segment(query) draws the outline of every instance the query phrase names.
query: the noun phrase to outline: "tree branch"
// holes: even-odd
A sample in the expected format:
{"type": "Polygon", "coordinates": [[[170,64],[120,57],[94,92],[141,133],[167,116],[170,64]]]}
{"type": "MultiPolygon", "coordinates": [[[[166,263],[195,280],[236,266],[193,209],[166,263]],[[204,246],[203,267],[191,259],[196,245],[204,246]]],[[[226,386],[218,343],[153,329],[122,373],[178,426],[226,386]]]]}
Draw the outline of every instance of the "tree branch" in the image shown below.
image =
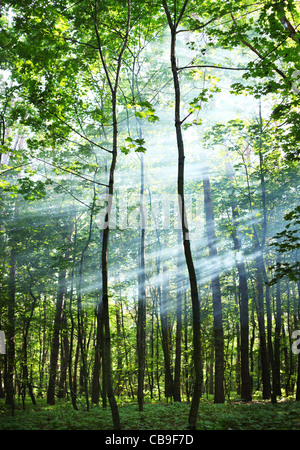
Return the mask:
{"type": "Polygon", "coordinates": [[[0,174],[1,176],[6,173],[13,170],[17,169],[21,167],[27,166],[30,163],[24,163],[26,164],[22,164],[17,166],[11,167],[0,172],[0,174]]]}
{"type": "Polygon", "coordinates": [[[185,0],[184,4],[177,20],[175,24],[175,25],[176,30],[183,16],[187,6],[189,0],[185,0]]]}
{"type": "Polygon", "coordinates": [[[101,40],[97,22],[98,18],[98,0],[95,0],[94,5],[94,24],[96,36],[98,43],[98,48],[100,57],[106,76],[110,89],[113,94],[113,90],[114,91],[111,79],[108,69],[102,50],[101,40]]]}
{"type": "Polygon", "coordinates": [[[300,44],[300,39],[299,35],[296,30],[291,23],[287,18],[285,14],[284,6],[281,4],[280,3],[279,8],[282,14],[282,16],[280,19],[280,21],[284,28],[288,31],[290,32],[289,37],[299,44],[300,44]]]}
{"type": "Polygon", "coordinates": [[[33,157],[33,158],[51,166],[52,166],[66,172],[76,176],[80,178],[90,182],[101,186],[108,187],[108,185],[103,183],[98,182],[94,180],[92,180],[70,169],[67,169],[57,165],[53,163],[48,162],[38,157],[34,156],[33,157]]]}
{"type": "MultiPolygon", "coordinates": [[[[257,50],[248,42],[240,36],[240,39],[242,43],[258,56],[262,61],[265,60],[266,56],[263,55],[257,50]]],[[[279,69],[276,66],[274,69],[281,77],[285,79],[286,77],[284,73],[279,69]]],[[[232,20],[237,27],[237,22],[232,12],[231,15],[232,20]]]]}
{"type": "Polygon", "coordinates": [[[48,110],[50,114],[57,118],[59,120],[63,123],[69,128],[83,139],[87,141],[91,144],[96,146],[101,149],[109,153],[112,153],[112,151],[96,143],[77,131],[76,129],[75,129],[64,120],[54,113],[48,110]]]}
{"type": "Polygon", "coordinates": [[[162,2],[165,12],[168,22],[169,26],[171,30],[173,29],[175,25],[172,20],[171,14],[167,4],[166,0],[162,0],[162,2]]]}
{"type": "Polygon", "coordinates": [[[188,65],[186,66],[177,68],[178,71],[186,69],[203,68],[211,68],[229,70],[238,70],[243,71],[250,70],[247,68],[242,68],[230,67],[211,65],[188,65]]]}

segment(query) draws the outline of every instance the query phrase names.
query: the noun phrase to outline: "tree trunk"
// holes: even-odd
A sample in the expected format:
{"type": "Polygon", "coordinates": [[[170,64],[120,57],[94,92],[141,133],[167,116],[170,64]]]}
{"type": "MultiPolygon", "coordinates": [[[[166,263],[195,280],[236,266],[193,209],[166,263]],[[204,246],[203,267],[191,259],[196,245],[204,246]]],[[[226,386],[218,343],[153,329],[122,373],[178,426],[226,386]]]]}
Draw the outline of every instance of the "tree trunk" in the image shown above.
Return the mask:
{"type": "MultiPolygon", "coordinates": [[[[144,186],[144,164],[143,155],[141,155],[140,190],[140,215],[141,219],[140,242],[138,272],[138,314],[137,335],[138,369],[138,398],[139,412],[143,411],[144,397],[144,386],[146,350],[146,304],[145,281],[145,213],[143,204],[144,186]]],[[[141,140],[141,131],[139,137],[141,140]]]]}
{"type": "MultiPolygon", "coordinates": [[[[265,266],[263,253],[265,246],[267,235],[267,215],[266,192],[264,158],[263,151],[264,147],[263,138],[263,124],[261,108],[261,98],[259,101],[259,128],[258,145],[259,157],[260,177],[261,195],[263,219],[262,228],[262,237],[260,247],[261,252],[260,255],[260,262],[265,288],[266,309],[267,321],[267,357],[268,369],[269,373],[271,368],[274,382],[274,360],[272,338],[272,321],[270,297],[270,287],[268,283],[268,278],[265,266]]],[[[272,401],[276,401],[276,395],[274,392],[274,384],[272,387],[272,401]]],[[[269,374],[270,379],[269,383],[271,388],[271,378],[269,374]]],[[[259,247],[259,243],[257,240],[257,244],[259,247]]],[[[258,235],[256,232],[256,239],[258,235]]]]}
{"type": "Polygon", "coordinates": [[[214,399],[215,403],[222,403],[225,401],[224,386],[224,342],[222,316],[221,290],[218,266],[218,256],[216,242],[215,224],[212,199],[209,175],[206,174],[203,179],[204,197],[204,205],[206,221],[206,229],[208,242],[209,256],[211,260],[211,266],[214,272],[211,277],[211,281],[213,301],[214,333],[215,361],[215,394],[214,399]]]}
{"type": "Polygon", "coordinates": [[[6,346],[6,363],[5,382],[6,400],[6,404],[10,405],[11,409],[12,415],[14,415],[15,405],[15,398],[14,400],[15,392],[14,380],[15,360],[15,293],[16,289],[15,285],[16,269],[16,259],[15,244],[13,241],[10,256],[10,267],[8,285],[8,310],[7,319],[6,346]]]}
{"type": "Polygon", "coordinates": [[[112,204],[112,200],[114,191],[114,178],[117,156],[117,125],[116,102],[116,92],[112,92],[112,99],[113,121],[113,150],[109,176],[109,185],[108,192],[109,196],[105,219],[105,227],[103,231],[102,250],[102,258],[101,262],[102,268],[102,293],[103,315],[104,342],[103,349],[103,369],[104,381],[107,391],[107,395],[111,409],[114,426],[114,429],[120,429],[121,426],[118,408],[115,398],[113,389],[112,380],[111,351],[110,325],[109,314],[108,285],[108,273],[107,256],[108,250],[109,228],[110,216],[112,204]]]}
{"type": "Polygon", "coordinates": [[[187,6],[188,0],[185,1],[181,11],[177,11],[175,5],[175,18],[173,22],[166,0],[162,0],[163,5],[171,32],[171,42],[170,55],[175,95],[175,124],[178,154],[178,166],[177,187],[178,199],[181,223],[184,252],[187,267],[189,276],[192,305],[193,315],[193,355],[195,375],[194,389],[189,417],[189,425],[191,429],[195,429],[201,393],[203,377],[202,368],[201,343],[200,316],[200,305],[196,275],[191,249],[185,204],[184,187],[184,164],[185,156],[182,132],[182,122],[180,116],[180,100],[181,96],[177,65],[176,60],[176,39],[178,26],[187,6]]]}
{"type": "MultiPolygon", "coordinates": [[[[3,378],[2,367],[3,367],[2,363],[2,358],[0,358],[0,399],[3,398],[5,398],[5,392],[3,384],[3,378]]],[[[3,337],[2,331],[1,333],[2,327],[1,319],[2,313],[2,309],[0,305],[0,333],[3,337]]],[[[0,284],[0,295],[1,297],[1,293],[2,287],[0,284]]],[[[0,345],[0,351],[1,349],[1,343],[0,345]]],[[[5,358],[4,360],[3,362],[5,362],[5,358]]],[[[1,340],[1,336],[0,338],[1,340]]]]}
{"type": "Polygon", "coordinates": [[[122,371],[123,364],[122,360],[123,360],[121,349],[122,338],[121,325],[121,305],[120,300],[116,300],[115,304],[116,318],[116,327],[117,335],[116,340],[117,362],[116,386],[115,390],[118,397],[121,393],[121,389],[122,371]]]}
{"type": "Polygon", "coordinates": [[[25,323],[25,328],[23,332],[22,353],[22,361],[21,365],[22,369],[22,393],[23,409],[25,409],[25,404],[26,388],[27,388],[32,401],[33,405],[36,405],[36,401],[34,395],[31,381],[29,380],[28,365],[28,350],[27,346],[29,329],[31,321],[33,317],[34,310],[37,303],[38,299],[32,292],[31,284],[30,282],[29,291],[30,289],[30,294],[33,300],[32,303],[29,317],[25,323]]]}
{"type": "Polygon", "coordinates": [[[102,281],[103,326],[104,330],[103,351],[103,371],[104,377],[103,382],[106,386],[107,390],[107,394],[111,409],[114,429],[121,429],[120,418],[118,408],[115,398],[112,384],[111,345],[109,315],[108,284],[108,270],[107,259],[110,224],[110,216],[112,205],[112,200],[114,192],[114,179],[117,157],[118,131],[117,112],[117,94],[122,60],[124,52],[127,46],[130,29],[131,11],[131,0],[127,0],[127,19],[125,35],[122,38],[121,48],[116,58],[117,62],[114,83],[113,81],[104,56],[102,47],[101,38],[98,27],[98,0],[95,0],[94,7],[94,23],[100,59],[102,64],[111,93],[111,103],[113,134],[112,157],[109,174],[108,193],[109,197],[105,215],[105,224],[103,232],[101,261],[102,281]]]}
{"type": "MultiPolygon", "coordinates": [[[[240,338],[241,360],[241,398],[246,401],[252,401],[250,373],[249,370],[249,296],[248,291],[247,276],[241,245],[241,240],[238,229],[238,206],[233,195],[231,204],[233,224],[232,238],[233,236],[234,249],[236,253],[236,259],[239,281],[239,289],[240,299],[239,303],[240,311],[240,338]]],[[[227,169],[227,175],[232,180],[233,176],[231,167],[228,164],[227,169]]]]}
{"type": "MultiPolygon", "coordinates": [[[[279,278],[276,285],[276,304],[275,325],[275,329],[274,352],[274,362],[273,385],[273,390],[274,396],[281,396],[280,375],[280,352],[281,328],[282,322],[281,318],[282,314],[281,305],[281,282],[279,278]]],[[[278,258],[277,262],[280,262],[278,258]]]]}
{"type": "Polygon", "coordinates": [[[129,371],[129,357],[130,357],[127,343],[127,339],[125,327],[124,322],[123,305],[121,291],[121,283],[120,285],[120,302],[121,322],[121,326],[123,341],[124,350],[125,354],[125,358],[127,370],[127,377],[130,391],[129,396],[130,397],[131,396],[133,400],[134,398],[134,390],[132,384],[132,370],[129,371]]]}
{"type": "Polygon", "coordinates": [[[92,382],[92,393],[91,397],[92,403],[97,404],[99,403],[100,395],[100,382],[101,366],[103,343],[103,305],[101,300],[96,309],[96,340],[94,360],[94,364],[92,382]]]}
{"type": "Polygon", "coordinates": [[[60,375],[59,388],[57,396],[59,398],[65,398],[67,393],[67,372],[69,364],[70,351],[69,344],[69,340],[67,328],[67,318],[66,313],[67,312],[63,311],[62,318],[62,327],[61,352],[61,370],[60,375]]]}
{"type": "MultiPolygon", "coordinates": [[[[300,401],[300,354],[299,352],[297,360],[298,364],[297,373],[296,392],[296,401],[300,401]]],[[[297,304],[297,320],[299,326],[300,318],[300,282],[297,282],[298,299],[297,304]]]]}
{"type": "Polygon", "coordinates": [[[64,268],[60,268],[59,272],[58,281],[58,289],[56,305],[56,310],[54,322],[53,336],[52,340],[50,360],[50,366],[49,381],[47,395],[47,404],[51,405],[55,405],[55,388],[57,372],[57,365],[59,352],[60,342],[60,335],[62,324],[62,317],[64,302],[64,298],[66,290],[66,280],[67,270],[64,268]]]}
{"type": "Polygon", "coordinates": [[[180,384],[181,366],[181,350],[182,328],[182,300],[180,276],[181,274],[181,257],[182,251],[180,251],[181,247],[181,241],[180,230],[178,230],[178,241],[177,270],[177,279],[176,312],[176,338],[175,361],[174,386],[174,400],[180,402],[181,400],[180,384]]]}
{"type": "Polygon", "coordinates": [[[264,284],[263,265],[263,260],[262,256],[261,249],[255,248],[257,255],[255,259],[256,263],[256,272],[257,294],[257,308],[258,324],[260,344],[260,353],[262,374],[263,394],[263,399],[269,399],[271,395],[270,376],[269,365],[268,361],[267,348],[265,327],[264,312],[264,292],[263,288],[264,284]]]}
{"type": "MultiPolygon", "coordinates": [[[[264,182],[263,161],[261,150],[262,146],[262,123],[261,123],[259,140],[260,139],[259,149],[260,165],[260,175],[262,191],[263,215],[264,215],[263,226],[263,232],[262,245],[260,245],[256,228],[254,222],[252,226],[254,234],[255,243],[254,245],[256,272],[257,304],[258,327],[260,343],[260,356],[262,373],[263,395],[263,399],[269,399],[271,395],[270,376],[269,364],[267,350],[267,344],[265,328],[264,307],[264,290],[265,270],[263,255],[263,250],[266,237],[267,223],[265,196],[265,186],[264,182]]],[[[249,180],[249,175],[247,166],[243,156],[243,161],[245,169],[249,203],[253,222],[254,218],[252,202],[252,197],[249,180]]],[[[268,296],[266,296],[266,300],[269,301],[268,296]]]]}
{"type": "MultiPolygon", "coordinates": [[[[74,282],[74,278],[76,255],[77,233],[76,211],[75,209],[74,224],[74,247],[72,261],[71,283],[69,305],[69,314],[71,323],[70,336],[69,353],[68,364],[68,368],[69,386],[72,405],[75,410],[78,410],[76,399],[76,393],[74,387],[72,372],[72,360],[74,340],[74,332],[75,326],[73,314],[73,302],[74,282]]],[[[75,373],[75,366],[74,371],[75,373]]]]}
{"type": "Polygon", "coordinates": [[[155,303],[156,293],[156,289],[153,289],[153,294],[152,292],[152,288],[150,291],[152,295],[151,294],[152,299],[151,316],[151,330],[149,339],[150,341],[150,360],[149,377],[148,375],[149,380],[149,384],[151,400],[153,400],[154,380],[154,345],[155,339],[154,335],[155,329],[155,311],[156,307],[155,303]]]}
{"type": "Polygon", "coordinates": [[[78,341],[77,342],[75,354],[74,364],[73,379],[72,386],[73,384],[73,390],[75,398],[77,397],[77,389],[78,371],[78,365],[80,354],[80,347],[78,341]]]}
{"type": "MultiPolygon", "coordinates": [[[[169,335],[168,312],[169,308],[168,306],[167,291],[166,268],[165,261],[163,261],[162,268],[162,284],[161,289],[159,289],[160,316],[161,322],[162,345],[164,357],[165,379],[165,394],[166,398],[174,398],[174,388],[173,377],[171,369],[170,343],[169,335]]],[[[164,243],[166,246],[166,239],[164,243]]]]}
{"type": "MultiPolygon", "coordinates": [[[[79,276],[77,292],[77,313],[78,335],[78,340],[80,347],[81,352],[82,364],[83,383],[86,400],[87,409],[89,409],[88,375],[87,362],[87,356],[84,331],[84,311],[82,307],[82,287],[83,265],[85,254],[89,246],[92,236],[93,218],[96,199],[96,191],[94,186],[93,204],[92,202],[90,217],[89,228],[89,233],[84,247],[82,250],[79,265],[79,276]]],[[[95,174],[96,177],[97,170],[95,174]]]]}
{"type": "Polygon", "coordinates": [[[270,286],[268,283],[268,278],[265,266],[264,258],[262,254],[263,280],[264,278],[265,290],[266,309],[267,321],[267,353],[270,375],[271,397],[273,402],[276,402],[276,397],[274,383],[276,376],[274,375],[275,369],[274,354],[273,350],[272,335],[272,316],[271,309],[270,290],[270,286]],[[272,379],[272,385],[271,383],[272,379]]]}
{"type": "Polygon", "coordinates": [[[36,402],[32,387],[32,385],[29,379],[28,366],[28,359],[27,344],[27,340],[28,334],[27,336],[26,330],[23,336],[22,351],[22,396],[23,410],[25,410],[25,406],[26,388],[28,388],[28,391],[33,405],[36,405],[36,402]]]}
{"type": "Polygon", "coordinates": [[[247,278],[245,266],[244,261],[240,260],[237,264],[239,276],[240,302],[240,319],[241,355],[241,398],[246,401],[252,401],[250,374],[249,369],[249,328],[248,293],[247,278]]]}

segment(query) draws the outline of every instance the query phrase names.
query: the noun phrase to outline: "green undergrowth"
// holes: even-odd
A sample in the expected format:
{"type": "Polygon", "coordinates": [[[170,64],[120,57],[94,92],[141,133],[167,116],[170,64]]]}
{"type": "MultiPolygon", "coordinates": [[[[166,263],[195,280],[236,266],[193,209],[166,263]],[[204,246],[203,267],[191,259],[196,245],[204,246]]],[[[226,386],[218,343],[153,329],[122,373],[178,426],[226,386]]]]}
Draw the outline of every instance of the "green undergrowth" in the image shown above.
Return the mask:
{"type": "MultiPolygon", "coordinates": [[[[197,427],[200,430],[300,430],[300,402],[290,401],[282,401],[274,405],[269,402],[257,401],[250,403],[234,402],[222,404],[214,404],[210,401],[202,399],[200,404],[197,427]]],[[[9,410],[4,404],[4,400],[0,399],[0,430],[112,430],[112,420],[109,408],[93,407],[88,411],[82,408],[76,412],[68,402],[60,400],[53,406],[46,405],[45,400],[39,399],[35,407],[27,401],[25,411],[17,404],[15,413],[12,417],[9,410]]],[[[157,403],[145,404],[144,412],[140,413],[136,405],[126,404],[119,407],[123,430],[187,430],[187,422],[190,406],[185,403],[171,403],[167,404],[157,403]]]]}

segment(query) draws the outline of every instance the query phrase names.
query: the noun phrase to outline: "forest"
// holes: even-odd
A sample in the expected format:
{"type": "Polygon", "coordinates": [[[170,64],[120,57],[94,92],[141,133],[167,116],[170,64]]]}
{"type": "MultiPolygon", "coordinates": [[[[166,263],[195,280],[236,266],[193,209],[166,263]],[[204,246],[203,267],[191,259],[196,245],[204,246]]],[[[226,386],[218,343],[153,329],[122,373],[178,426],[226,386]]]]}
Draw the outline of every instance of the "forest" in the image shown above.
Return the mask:
{"type": "Polygon", "coordinates": [[[300,4],[298,0],[3,0],[0,7],[0,429],[105,429],[109,430],[300,429],[300,204],[299,200],[300,86],[300,4]]]}

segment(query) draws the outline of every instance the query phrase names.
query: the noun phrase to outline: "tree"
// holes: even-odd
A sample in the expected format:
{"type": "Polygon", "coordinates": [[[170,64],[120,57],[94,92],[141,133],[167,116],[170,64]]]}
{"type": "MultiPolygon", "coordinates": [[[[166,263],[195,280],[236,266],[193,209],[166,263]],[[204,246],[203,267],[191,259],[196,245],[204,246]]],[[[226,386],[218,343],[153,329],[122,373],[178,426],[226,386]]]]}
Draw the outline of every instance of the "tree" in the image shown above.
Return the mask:
{"type": "Polygon", "coordinates": [[[218,269],[218,256],[217,247],[213,206],[209,175],[207,170],[203,177],[204,203],[206,222],[206,232],[208,241],[209,255],[210,259],[216,267],[216,269],[212,270],[211,281],[213,301],[214,321],[214,335],[215,357],[215,403],[224,403],[225,399],[224,392],[224,339],[223,328],[222,311],[221,292],[220,279],[218,269]]]}
{"type": "Polygon", "coordinates": [[[120,420],[117,405],[115,399],[112,385],[111,366],[110,333],[109,318],[108,295],[108,274],[107,257],[109,233],[110,217],[112,203],[111,203],[114,191],[114,176],[117,158],[118,143],[117,96],[122,59],[128,41],[130,29],[131,9],[131,2],[128,0],[127,7],[126,27],[125,36],[118,54],[114,80],[112,80],[103,51],[101,36],[99,32],[98,23],[98,1],[95,0],[94,9],[94,21],[99,53],[100,57],[111,93],[111,106],[113,126],[112,158],[109,173],[108,193],[109,199],[105,214],[105,227],[103,231],[102,244],[102,257],[101,261],[102,279],[102,295],[103,313],[104,339],[103,364],[105,373],[107,388],[107,394],[112,412],[115,430],[120,428],[120,420]]]}
{"type": "Polygon", "coordinates": [[[209,255],[210,258],[216,268],[212,270],[211,279],[211,283],[213,300],[214,320],[215,369],[215,403],[224,403],[225,399],[224,392],[224,335],[223,330],[222,307],[221,291],[220,278],[218,268],[218,262],[217,241],[215,229],[215,223],[212,198],[209,175],[207,170],[203,177],[204,204],[206,223],[206,231],[208,243],[209,255]]]}
{"type": "MultiPolygon", "coordinates": [[[[238,228],[239,224],[239,209],[234,194],[233,195],[231,203],[232,217],[232,223],[233,227],[232,232],[232,236],[234,245],[234,249],[236,253],[236,261],[239,279],[240,311],[241,359],[241,397],[246,401],[252,401],[251,386],[249,368],[249,295],[246,269],[242,252],[240,232],[238,228]]],[[[227,172],[228,176],[232,181],[233,177],[233,173],[232,168],[229,163],[227,166],[227,172]]]]}
{"type": "Polygon", "coordinates": [[[202,386],[202,377],[201,342],[200,319],[200,305],[196,275],[191,249],[187,220],[184,191],[184,146],[182,134],[182,122],[180,112],[180,87],[176,57],[176,39],[178,27],[187,7],[188,0],[186,0],[180,9],[175,2],[173,10],[174,16],[172,17],[170,9],[166,1],[162,0],[163,5],[170,30],[171,37],[170,52],[171,65],[174,87],[175,109],[175,125],[177,141],[178,155],[178,173],[177,184],[178,202],[182,231],[183,244],[185,257],[189,275],[193,313],[193,355],[195,374],[195,379],[193,395],[189,419],[189,424],[191,429],[195,429],[202,386]]]}
{"type": "Polygon", "coordinates": [[[62,257],[61,267],[59,268],[58,281],[57,296],[55,318],[54,322],[52,344],[51,348],[50,367],[50,371],[48,388],[47,395],[47,402],[50,406],[55,404],[55,389],[57,374],[57,367],[60,344],[60,338],[63,320],[63,312],[65,299],[67,270],[65,263],[67,261],[69,252],[67,246],[62,257]]]}

